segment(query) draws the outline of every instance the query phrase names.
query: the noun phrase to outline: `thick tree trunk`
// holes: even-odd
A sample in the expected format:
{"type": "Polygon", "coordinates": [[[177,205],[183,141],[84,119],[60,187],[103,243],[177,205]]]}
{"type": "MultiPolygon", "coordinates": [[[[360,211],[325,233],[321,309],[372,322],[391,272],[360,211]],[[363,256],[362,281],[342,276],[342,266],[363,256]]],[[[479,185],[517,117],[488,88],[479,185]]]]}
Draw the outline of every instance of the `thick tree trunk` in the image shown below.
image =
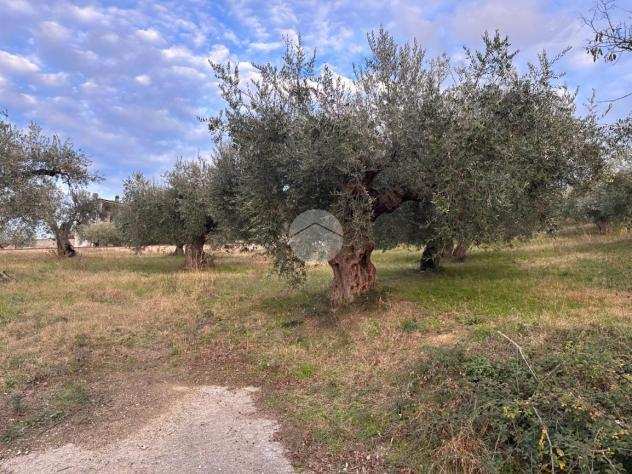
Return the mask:
{"type": "Polygon", "coordinates": [[[364,244],[345,245],[337,256],[328,262],[333,271],[333,280],[331,288],[331,302],[334,307],[338,307],[351,302],[359,295],[366,293],[375,287],[376,283],[376,268],[372,263],[370,257],[374,247],[372,241],[364,244]]]}
{"type": "Polygon", "coordinates": [[[69,234],[66,230],[61,229],[55,232],[55,237],[57,249],[57,253],[58,257],[72,257],[76,256],[76,252],[72,244],[70,243],[69,234]]]}
{"type": "Polygon", "coordinates": [[[457,261],[462,262],[467,258],[469,245],[463,241],[459,241],[454,249],[452,253],[452,257],[457,261]]]}
{"type": "Polygon", "coordinates": [[[185,249],[185,264],[186,268],[193,269],[199,269],[207,264],[207,257],[204,252],[205,236],[201,236],[193,242],[186,244],[185,249]]]}
{"type": "Polygon", "coordinates": [[[440,254],[440,246],[434,241],[430,241],[425,247],[422,254],[419,267],[421,271],[438,271],[439,266],[440,254]]]}
{"type": "Polygon", "coordinates": [[[173,251],[172,255],[175,256],[184,256],[184,245],[182,244],[176,244],[175,250],[173,251]]]}
{"type": "Polygon", "coordinates": [[[596,223],[599,233],[603,234],[607,234],[611,231],[611,227],[609,222],[605,219],[601,219],[596,221],[596,223]]]}

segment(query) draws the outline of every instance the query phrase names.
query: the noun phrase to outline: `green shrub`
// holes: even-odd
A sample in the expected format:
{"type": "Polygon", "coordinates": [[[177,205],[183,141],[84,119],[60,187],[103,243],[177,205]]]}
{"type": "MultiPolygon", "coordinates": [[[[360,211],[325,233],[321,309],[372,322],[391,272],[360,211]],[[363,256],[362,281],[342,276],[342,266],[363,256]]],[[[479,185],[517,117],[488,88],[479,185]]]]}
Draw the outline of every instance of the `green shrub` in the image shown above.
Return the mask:
{"type": "Polygon", "coordinates": [[[78,231],[78,234],[81,239],[89,242],[96,246],[118,246],[122,245],[122,239],[119,231],[115,224],[110,222],[100,222],[81,226],[78,231]]]}
{"type": "Polygon", "coordinates": [[[404,451],[398,455],[410,468],[433,462],[446,470],[521,472],[551,471],[578,472],[629,472],[632,467],[632,440],[630,424],[632,420],[632,359],[629,349],[632,345],[632,334],[592,330],[558,333],[523,349],[538,379],[533,376],[514,346],[507,339],[493,337],[474,345],[429,350],[429,354],[410,371],[403,394],[394,406],[394,431],[405,436],[404,451]]]}

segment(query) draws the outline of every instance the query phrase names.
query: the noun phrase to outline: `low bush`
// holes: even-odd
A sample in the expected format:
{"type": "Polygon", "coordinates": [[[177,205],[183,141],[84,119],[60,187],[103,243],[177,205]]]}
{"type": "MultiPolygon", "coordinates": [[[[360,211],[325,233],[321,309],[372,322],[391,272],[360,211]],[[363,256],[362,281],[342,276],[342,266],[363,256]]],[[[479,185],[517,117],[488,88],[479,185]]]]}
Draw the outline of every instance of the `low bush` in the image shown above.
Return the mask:
{"type": "Polygon", "coordinates": [[[420,466],[428,463],[428,454],[435,467],[462,472],[604,472],[632,472],[632,440],[630,422],[632,418],[632,360],[629,349],[632,345],[632,334],[615,330],[581,330],[528,336],[529,346],[524,348],[524,359],[512,343],[498,334],[483,342],[446,348],[430,348],[428,354],[411,369],[401,396],[394,408],[394,430],[406,440],[399,454],[408,468],[412,462],[420,466]]]}
{"type": "Polygon", "coordinates": [[[122,245],[122,239],[119,231],[115,224],[110,222],[99,222],[82,226],[78,229],[78,234],[81,239],[85,240],[98,247],[105,246],[118,246],[122,245]]]}

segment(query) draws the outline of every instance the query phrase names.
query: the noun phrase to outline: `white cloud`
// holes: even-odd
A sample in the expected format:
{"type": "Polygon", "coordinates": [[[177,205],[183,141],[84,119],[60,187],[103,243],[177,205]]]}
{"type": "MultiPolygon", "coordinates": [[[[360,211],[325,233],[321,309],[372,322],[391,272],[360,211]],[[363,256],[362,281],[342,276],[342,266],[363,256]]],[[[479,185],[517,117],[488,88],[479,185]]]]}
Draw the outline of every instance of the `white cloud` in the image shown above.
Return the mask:
{"type": "Polygon", "coordinates": [[[213,47],[209,55],[209,58],[211,62],[220,63],[226,61],[228,58],[230,53],[228,48],[222,44],[217,44],[213,46],[213,47]]]}
{"type": "Polygon", "coordinates": [[[58,73],[51,73],[39,74],[39,78],[41,82],[48,86],[61,86],[66,84],[68,78],[68,74],[64,72],[60,72],[58,73]]]}
{"type": "Polygon", "coordinates": [[[252,42],[249,46],[252,50],[263,52],[270,52],[278,49],[283,46],[283,42],[252,42]]]}
{"type": "Polygon", "coordinates": [[[19,94],[19,95],[24,102],[29,105],[34,105],[37,103],[37,99],[33,96],[28,94],[22,93],[19,94]]]}
{"type": "Polygon", "coordinates": [[[242,86],[246,86],[252,81],[256,81],[261,78],[259,71],[255,68],[253,64],[249,62],[242,61],[238,63],[239,74],[240,76],[240,83],[242,86]]]}
{"type": "Polygon", "coordinates": [[[146,86],[150,85],[152,81],[150,76],[143,74],[144,75],[139,75],[135,77],[135,81],[140,84],[144,86],[146,86]]]}
{"type": "Polygon", "coordinates": [[[65,41],[69,39],[72,33],[65,27],[54,21],[45,21],[40,24],[40,30],[41,34],[44,38],[48,40],[59,41],[65,41]]]}
{"type": "Polygon", "coordinates": [[[569,61],[571,65],[576,68],[589,68],[595,66],[595,62],[590,54],[585,51],[586,50],[578,49],[570,53],[569,61]]]}
{"type": "Polygon", "coordinates": [[[24,14],[29,14],[34,13],[34,9],[30,3],[24,0],[0,0],[0,5],[1,9],[24,14]]]}
{"type": "Polygon", "coordinates": [[[203,79],[207,77],[206,75],[191,67],[187,66],[172,66],[171,70],[177,75],[189,78],[198,80],[203,79]]]}
{"type": "Polygon", "coordinates": [[[39,71],[38,65],[25,57],[0,50],[0,70],[10,71],[20,73],[31,73],[39,71]]]}
{"type": "Polygon", "coordinates": [[[152,43],[160,43],[164,41],[162,37],[159,32],[151,28],[146,29],[139,29],[135,31],[136,36],[145,41],[152,43]]]}
{"type": "Polygon", "coordinates": [[[93,6],[89,6],[81,7],[75,5],[66,6],[68,10],[72,17],[83,22],[92,23],[106,20],[106,15],[93,6]]]}

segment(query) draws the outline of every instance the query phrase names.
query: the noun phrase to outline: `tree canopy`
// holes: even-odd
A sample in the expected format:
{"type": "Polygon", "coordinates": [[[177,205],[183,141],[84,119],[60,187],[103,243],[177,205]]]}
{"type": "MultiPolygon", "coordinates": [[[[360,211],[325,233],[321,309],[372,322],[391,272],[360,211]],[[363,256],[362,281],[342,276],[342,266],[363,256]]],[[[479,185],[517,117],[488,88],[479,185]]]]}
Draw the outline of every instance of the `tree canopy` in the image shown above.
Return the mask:
{"type": "Polygon", "coordinates": [[[445,57],[429,58],[415,41],[400,46],[386,31],[380,30],[368,36],[371,55],[355,69],[355,79],[350,87],[326,66],[317,71],[315,59],[298,44],[289,43],[281,65],[268,64],[256,66],[261,77],[248,86],[242,85],[236,65],[213,65],[227,106],[219,116],[207,120],[217,142],[227,144],[234,150],[238,180],[238,207],[246,220],[252,240],[266,247],[274,257],[275,267],[283,274],[300,272],[303,264],[294,258],[287,244],[289,222],[302,211],[314,208],[330,211],[342,222],[345,238],[343,249],[330,263],[334,273],[331,298],[335,304],[348,301],[375,285],[375,269],[369,258],[374,246],[372,223],[411,200],[424,208],[422,227],[435,221],[473,237],[497,233],[498,222],[506,223],[501,232],[508,232],[508,223],[542,218],[545,205],[566,185],[585,179],[599,168],[602,159],[601,138],[592,118],[580,118],[575,111],[575,95],[561,87],[551,59],[544,53],[522,74],[514,64],[514,55],[506,38],[485,35],[482,51],[467,51],[467,64],[453,68],[445,57]]]}
{"type": "Polygon", "coordinates": [[[216,221],[213,216],[213,191],[211,186],[212,170],[210,163],[202,159],[194,161],[178,161],[173,168],[165,174],[163,182],[152,182],[140,174],[134,174],[124,182],[124,192],[120,209],[116,217],[116,222],[126,243],[135,248],[159,244],[168,245],[185,246],[186,263],[188,267],[196,268],[201,266],[208,260],[203,250],[210,233],[216,229],[216,221]]]}
{"type": "Polygon", "coordinates": [[[96,203],[92,196],[84,190],[87,185],[98,180],[98,176],[89,170],[90,161],[85,154],[75,148],[70,141],[65,141],[54,135],[50,137],[44,135],[39,127],[33,123],[23,130],[12,124],[4,114],[0,119],[0,224],[5,234],[15,229],[24,232],[27,228],[33,234],[37,228],[41,228],[53,234],[56,240],[59,256],[72,256],[75,252],[69,240],[70,233],[80,224],[91,218],[96,212],[96,203]]]}

